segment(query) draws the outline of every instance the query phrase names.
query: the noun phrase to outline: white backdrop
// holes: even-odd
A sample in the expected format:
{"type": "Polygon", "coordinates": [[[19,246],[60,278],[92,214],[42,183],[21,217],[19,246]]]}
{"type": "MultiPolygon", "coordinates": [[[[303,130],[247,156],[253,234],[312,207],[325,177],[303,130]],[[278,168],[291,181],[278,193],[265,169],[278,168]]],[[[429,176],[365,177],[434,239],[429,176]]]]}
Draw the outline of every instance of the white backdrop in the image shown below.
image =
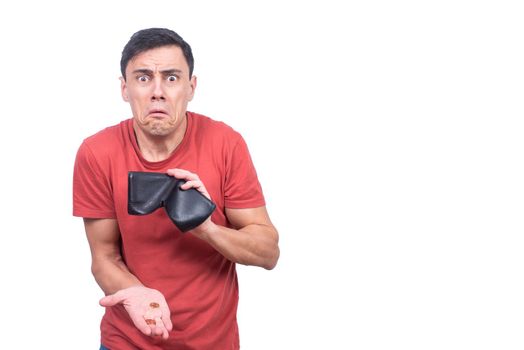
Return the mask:
{"type": "Polygon", "coordinates": [[[1,341],[21,349],[98,349],[101,292],[90,274],[90,255],[81,219],[71,217],[71,182],[74,157],[82,138],[130,116],[129,107],[119,98],[119,54],[132,33],[147,27],[168,27],[180,33],[193,47],[199,88],[189,109],[225,121],[243,134],[251,150],[268,203],[269,212],[281,235],[281,260],[274,271],[239,266],[240,294],[239,320],[242,349],[522,349],[524,345],[523,218],[524,202],[523,129],[524,63],[524,13],[519,1],[279,1],[249,2],[129,1],[91,2],[23,1],[0,5],[1,129],[0,148],[2,164],[1,179],[0,262],[2,314],[0,325],[1,341]]]}

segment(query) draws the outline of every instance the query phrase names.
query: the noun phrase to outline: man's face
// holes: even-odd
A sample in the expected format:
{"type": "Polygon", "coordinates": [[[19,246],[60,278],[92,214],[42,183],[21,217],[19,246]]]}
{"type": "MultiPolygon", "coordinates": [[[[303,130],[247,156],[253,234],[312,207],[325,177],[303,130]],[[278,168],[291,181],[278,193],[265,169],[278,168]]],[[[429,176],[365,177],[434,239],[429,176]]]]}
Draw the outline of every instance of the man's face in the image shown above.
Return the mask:
{"type": "Polygon", "coordinates": [[[135,123],[143,132],[151,136],[170,136],[183,121],[186,111],[188,102],[192,100],[196,84],[196,77],[189,78],[189,67],[181,49],[176,46],[166,46],[142,52],[130,60],[126,68],[126,79],[121,79],[121,87],[123,99],[130,103],[135,123]]]}

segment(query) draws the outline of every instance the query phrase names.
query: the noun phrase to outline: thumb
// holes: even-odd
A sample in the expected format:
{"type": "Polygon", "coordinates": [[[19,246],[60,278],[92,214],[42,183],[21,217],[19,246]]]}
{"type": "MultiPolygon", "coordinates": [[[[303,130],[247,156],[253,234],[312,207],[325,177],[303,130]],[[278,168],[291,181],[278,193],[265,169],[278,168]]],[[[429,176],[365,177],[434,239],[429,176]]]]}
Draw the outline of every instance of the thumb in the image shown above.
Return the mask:
{"type": "Polygon", "coordinates": [[[110,307],[119,304],[123,299],[118,297],[117,294],[119,293],[117,293],[110,295],[106,296],[101,299],[100,298],[99,304],[104,307],[110,307]]]}

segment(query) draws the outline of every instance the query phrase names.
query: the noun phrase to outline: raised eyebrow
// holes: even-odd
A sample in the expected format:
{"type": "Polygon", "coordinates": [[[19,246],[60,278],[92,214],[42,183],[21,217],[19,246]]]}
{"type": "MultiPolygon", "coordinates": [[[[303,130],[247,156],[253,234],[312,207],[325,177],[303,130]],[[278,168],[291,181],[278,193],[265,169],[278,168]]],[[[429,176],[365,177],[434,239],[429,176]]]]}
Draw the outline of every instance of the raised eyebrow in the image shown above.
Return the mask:
{"type": "Polygon", "coordinates": [[[176,69],[167,69],[169,70],[165,70],[161,71],[161,74],[165,76],[169,75],[178,74],[180,74],[179,75],[183,73],[182,70],[176,69]]]}
{"type": "MultiPolygon", "coordinates": [[[[179,75],[183,73],[183,71],[178,69],[166,69],[168,70],[163,70],[160,72],[163,76],[167,76],[175,74],[177,74],[179,75]]],[[[144,69],[137,69],[132,72],[134,74],[143,74],[151,76],[154,74],[153,70],[142,68],[144,69]]]]}
{"type": "Polygon", "coordinates": [[[153,73],[153,71],[148,69],[137,69],[132,72],[134,74],[141,74],[152,75],[153,73]]]}

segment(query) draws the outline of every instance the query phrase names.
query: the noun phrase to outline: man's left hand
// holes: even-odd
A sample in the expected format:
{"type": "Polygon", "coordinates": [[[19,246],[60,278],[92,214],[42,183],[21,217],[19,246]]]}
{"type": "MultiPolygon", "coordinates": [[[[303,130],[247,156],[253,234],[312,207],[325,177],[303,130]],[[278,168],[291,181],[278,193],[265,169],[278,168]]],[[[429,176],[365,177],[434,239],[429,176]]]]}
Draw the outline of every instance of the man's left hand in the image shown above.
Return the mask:
{"type": "MultiPolygon", "coordinates": [[[[174,177],[178,179],[184,180],[187,182],[179,187],[183,190],[187,190],[191,188],[195,188],[197,190],[203,195],[210,200],[212,199],[203,183],[200,179],[198,175],[189,171],[182,169],[178,169],[176,168],[167,170],[167,174],[174,177]]],[[[210,232],[215,224],[212,221],[210,216],[202,224],[190,231],[194,235],[202,239],[205,239],[205,235],[210,232]]]]}

